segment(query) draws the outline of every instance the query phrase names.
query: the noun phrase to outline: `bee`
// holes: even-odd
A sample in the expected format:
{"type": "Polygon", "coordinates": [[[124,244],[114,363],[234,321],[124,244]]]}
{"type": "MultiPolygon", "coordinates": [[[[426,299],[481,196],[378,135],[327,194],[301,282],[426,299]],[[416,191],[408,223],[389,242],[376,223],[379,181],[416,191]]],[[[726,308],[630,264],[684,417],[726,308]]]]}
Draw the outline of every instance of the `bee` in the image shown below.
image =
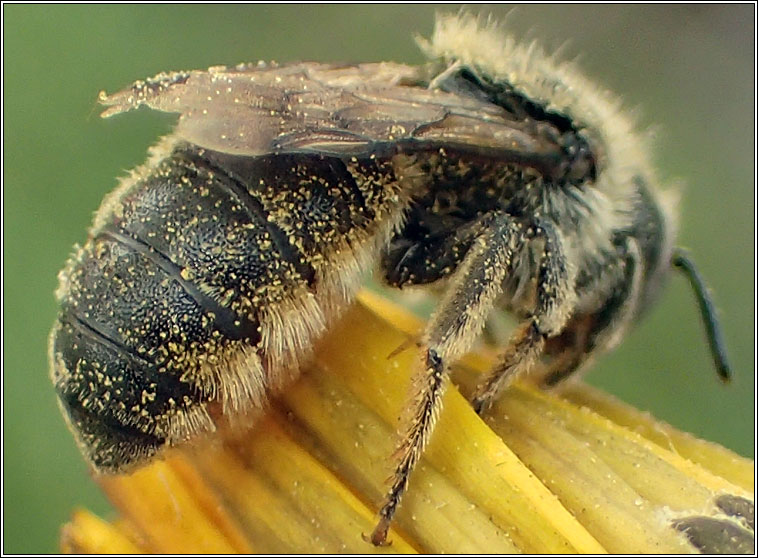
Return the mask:
{"type": "Polygon", "coordinates": [[[253,64],[160,74],[112,95],[101,94],[105,118],[144,106],[180,115],[174,132],[155,144],[146,163],[130,173],[102,203],[85,244],[76,250],[61,273],[57,296],[61,308],[50,337],[51,375],[63,414],[88,462],[100,472],[124,472],[143,464],[167,447],[178,446],[214,432],[222,422],[247,420],[290,383],[318,340],[354,298],[366,272],[375,267],[391,287],[430,285],[442,291],[439,303],[418,342],[419,356],[396,455],[395,471],[370,542],[385,545],[389,526],[438,415],[450,364],[470,348],[494,310],[510,310],[520,321],[495,365],[476,390],[471,403],[479,414],[516,377],[530,373],[544,386],[556,385],[580,369],[592,355],[611,349],[652,302],[672,267],[688,275],[698,299],[719,376],[727,380],[730,373],[711,299],[691,259],[675,246],[676,196],[662,186],[651,163],[649,142],[614,98],[539,49],[518,44],[495,25],[461,14],[438,17],[432,39],[420,43],[431,61],[418,67],[391,62],[345,65],[313,63],[253,64]]]}

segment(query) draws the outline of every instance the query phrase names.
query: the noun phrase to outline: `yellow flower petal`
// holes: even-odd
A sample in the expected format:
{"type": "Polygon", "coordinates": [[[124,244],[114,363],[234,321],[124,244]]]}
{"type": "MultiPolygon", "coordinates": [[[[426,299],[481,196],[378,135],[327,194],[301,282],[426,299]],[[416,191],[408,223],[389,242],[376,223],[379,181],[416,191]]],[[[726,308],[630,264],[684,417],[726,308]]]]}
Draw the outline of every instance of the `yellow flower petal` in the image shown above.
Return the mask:
{"type": "MultiPolygon", "coordinates": [[[[397,420],[404,406],[410,374],[419,359],[412,347],[387,358],[420,331],[420,321],[372,293],[366,293],[319,346],[313,363],[252,429],[222,432],[213,440],[176,452],[128,476],[102,477],[99,481],[124,518],[111,526],[82,511],[63,530],[62,549],[74,552],[164,552],[437,553],[642,553],[735,552],[752,548],[752,462],[713,444],[697,440],[582,385],[572,386],[564,396],[539,391],[526,383],[513,386],[482,420],[457,389],[449,388],[435,432],[414,474],[389,535],[392,547],[375,548],[361,538],[372,531],[392,466],[389,457],[395,445],[397,420]]],[[[486,350],[465,357],[452,376],[462,392],[467,394],[481,372],[489,367],[493,358],[486,350]]]]}
{"type": "Polygon", "coordinates": [[[64,526],[61,533],[61,549],[64,553],[77,554],[83,553],[102,554],[138,554],[142,550],[130,540],[117,526],[109,524],[86,510],[76,510],[70,522],[64,526]]]}
{"type": "Polygon", "coordinates": [[[752,494],[755,489],[755,469],[753,461],[738,455],[715,443],[699,439],[687,433],[679,431],[667,424],[656,420],[648,414],[640,411],[590,386],[569,386],[561,394],[577,405],[586,406],[616,423],[628,427],[656,444],[698,464],[716,475],[724,477],[752,494]]]}
{"type": "Polygon", "coordinates": [[[103,475],[97,479],[111,500],[138,533],[147,551],[159,553],[221,553],[252,552],[251,547],[223,507],[222,503],[184,455],[172,452],[165,461],[160,460],[129,475],[103,475]]]}

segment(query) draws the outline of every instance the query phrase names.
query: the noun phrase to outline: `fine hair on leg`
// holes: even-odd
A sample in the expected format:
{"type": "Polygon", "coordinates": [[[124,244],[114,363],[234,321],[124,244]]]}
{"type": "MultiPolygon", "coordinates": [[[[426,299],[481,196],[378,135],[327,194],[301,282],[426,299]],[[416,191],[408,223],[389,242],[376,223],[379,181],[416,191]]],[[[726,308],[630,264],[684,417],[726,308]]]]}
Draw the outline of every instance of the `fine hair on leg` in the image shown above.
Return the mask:
{"type": "Polygon", "coordinates": [[[537,300],[533,314],[524,320],[512,335],[508,345],[493,368],[478,386],[472,398],[472,405],[479,415],[486,410],[498,393],[514,378],[526,373],[537,363],[543,352],[546,338],[559,334],[571,315],[575,304],[576,296],[572,289],[573,283],[573,271],[568,265],[560,236],[553,226],[545,222],[539,222],[528,230],[531,241],[541,241],[542,251],[539,257],[539,271],[537,285],[537,300]]]}
{"type": "Polygon", "coordinates": [[[514,255],[525,241],[524,226],[503,212],[493,213],[491,224],[475,241],[453,276],[447,290],[425,330],[421,343],[423,363],[412,379],[410,396],[401,421],[401,438],[394,456],[396,462],[390,488],[379,514],[379,521],[369,540],[376,545],[384,545],[390,524],[400,500],[408,484],[409,477],[425,447],[441,406],[441,399],[447,384],[448,364],[463,354],[471,345],[483,328],[485,320],[502,291],[503,283],[512,263],[514,255]]]}

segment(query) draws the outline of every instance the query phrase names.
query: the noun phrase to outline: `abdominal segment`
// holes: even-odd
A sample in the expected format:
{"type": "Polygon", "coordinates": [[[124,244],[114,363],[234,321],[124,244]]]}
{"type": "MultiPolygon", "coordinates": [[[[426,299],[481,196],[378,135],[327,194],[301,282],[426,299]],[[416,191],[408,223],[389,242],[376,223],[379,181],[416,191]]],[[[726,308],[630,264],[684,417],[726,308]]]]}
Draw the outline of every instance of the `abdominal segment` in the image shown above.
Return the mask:
{"type": "Polygon", "coordinates": [[[233,419],[258,409],[293,376],[312,345],[358,287],[361,274],[401,213],[393,190],[391,162],[348,160],[303,154],[244,157],[213,152],[180,142],[162,159],[132,175],[101,209],[90,237],[61,274],[61,310],[51,337],[52,376],[62,405],[84,451],[96,468],[119,471],[145,459],[167,445],[175,445],[215,429],[219,413],[233,419]]]}

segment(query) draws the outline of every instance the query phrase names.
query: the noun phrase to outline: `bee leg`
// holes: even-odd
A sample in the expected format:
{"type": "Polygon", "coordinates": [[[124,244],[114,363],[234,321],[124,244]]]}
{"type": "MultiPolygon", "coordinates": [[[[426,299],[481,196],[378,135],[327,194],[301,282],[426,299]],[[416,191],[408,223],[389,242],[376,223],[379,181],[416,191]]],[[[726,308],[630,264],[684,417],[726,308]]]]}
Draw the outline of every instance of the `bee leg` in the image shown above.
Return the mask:
{"type": "Polygon", "coordinates": [[[451,235],[448,229],[442,234],[436,234],[423,238],[409,238],[402,236],[394,239],[382,258],[381,266],[384,271],[384,280],[389,286],[401,288],[406,285],[416,285],[433,283],[455,272],[463,261],[474,242],[491,227],[493,221],[499,213],[488,213],[455,229],[451,235]]]}
{"type": "Polygon", "coordinates": [[[427,326],[421,342],[423,366],[413,377],[411,385],[411,396],[403,414],[402,437],[395,454],[396,464],[391,480],[391,486],[379,514],[379,522],[369,539],[375,545],[384,545],[389,527],[400,500],[408,484],[409,477],[424,449],[441,406],[441,399],[447,384],[447,363],[463,354],[470,346],[483,327],[485,319],[502,289],[503,283],[517,247],[523,242],[523,226],[504,213],[492,214],[491,225],[476,239],[455,273],[435,313],[427,326]]]}
{"type": "Polygon", "coordinates": [[[637,312],[643,276],[642,255],[637,242],[629,237],[624,248],[620,250],[619,259],[623,266],[623,273],[607,300],[596,313],[573,318],[559,338],[549,340],[545,352],[556,354],[556,359],[542,376],[539,384],[544,388],[551,388],[564,381],[579,371],[589,355],[594,353],[598,350],[609,350],[619,343],[637,312]],[[549,346],[556,341],[555,346],[562,345],[559,349],[549,346]]]}
{"type": "Polygon", "coordinates": [[[500,358],[497,365],[490,371],[485,379],[477,388],[472,399],[472,406],[479,415],[483,413],[501,390],[514,378],[529,371],[536,363],[542,353],[544,346],[545,336],[539,330],[533,317],[521,323],[512,335],[507,348],[500,358]]]}
{"type": "Polygon", "coordinates": [[[532,315],[520,324],[512,335],[508,345],[496,365],[477,388],[472,399],[472,405],[477,413],[481,414],[502,389],[514,378],[529,371],[538,361],[542,355],[545,347],[545,340],[561,333],[572,312],[576,299],[576,295],[571,288],[574,282],[573,273],[567,263],[560,236],[553,226],[546,222],[538,222],[528,231],[529,241],[542,243],[543,248],[539,258],[539,270],[537,280],[537,300],[535,309],[532,315]]]}
{"type": "Polygon", "coordinates": [[[585,362],[591,351],[590,332],[595,319],[590,315],[572,321],[560,335],[554,338],[546,340],[545,354],[554,355],[552,361],[540,372],[539,385],[544,389],[552,388],[575,374],[585,362]]]}

